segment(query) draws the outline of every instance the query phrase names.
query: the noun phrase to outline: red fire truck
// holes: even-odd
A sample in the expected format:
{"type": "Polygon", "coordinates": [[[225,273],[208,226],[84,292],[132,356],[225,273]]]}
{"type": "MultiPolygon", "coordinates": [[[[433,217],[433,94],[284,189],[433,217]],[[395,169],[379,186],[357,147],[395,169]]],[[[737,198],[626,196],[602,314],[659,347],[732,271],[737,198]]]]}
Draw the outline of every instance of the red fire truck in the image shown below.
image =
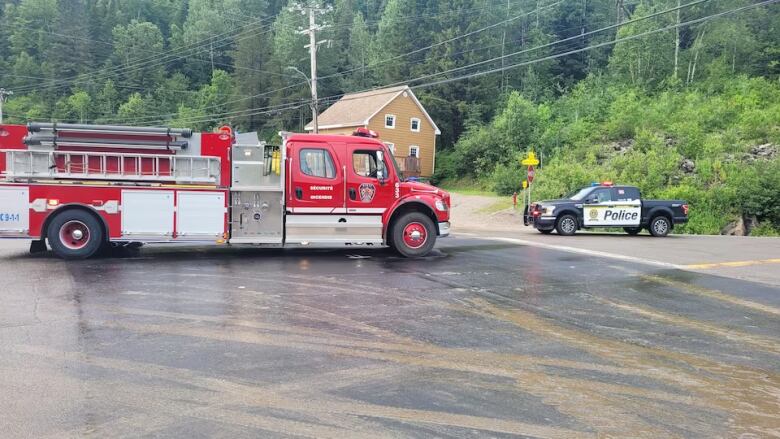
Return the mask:
{"type": "Polygon", "coordinates": [[[256,133],[236,134],[227,126],[214,133],[196,133],[186,129],[50,123],[31,123],[27,125],[0,125],[0,237],[32,239],[31,251],[46,250],[46,240],[56,255],[68,259],[86,258],[107,247],[151,243],[182,243],[241,244],[261,246],[354,245],[389,246],[408,258],[429,254],[437,237],[449,235],[449,194],[433,186],[404,181],[389,149],[371,132],[361,128],[351,136],[282,133],[281,147],[260,142],[256,133]]]}

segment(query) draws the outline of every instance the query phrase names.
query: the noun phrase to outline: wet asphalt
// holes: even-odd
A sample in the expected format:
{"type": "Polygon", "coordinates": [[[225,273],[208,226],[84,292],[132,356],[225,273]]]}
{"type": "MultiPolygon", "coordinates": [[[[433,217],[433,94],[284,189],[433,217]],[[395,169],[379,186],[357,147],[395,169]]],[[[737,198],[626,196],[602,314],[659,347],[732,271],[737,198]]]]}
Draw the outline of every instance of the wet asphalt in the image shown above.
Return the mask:
{"type": "Polygon", "coordinates": [[[386,250],[263,250],[228,248],[144,247],[139,253],[67,263],[47,254],[30,256],[23,242],[0,243],[0,434],[4,437],[366,438],[647,437],[756,438],[780,436],[780,289],[768,285],[473,238],[442,239],[435,254],[423,259],[403,259],[386,250]]]}

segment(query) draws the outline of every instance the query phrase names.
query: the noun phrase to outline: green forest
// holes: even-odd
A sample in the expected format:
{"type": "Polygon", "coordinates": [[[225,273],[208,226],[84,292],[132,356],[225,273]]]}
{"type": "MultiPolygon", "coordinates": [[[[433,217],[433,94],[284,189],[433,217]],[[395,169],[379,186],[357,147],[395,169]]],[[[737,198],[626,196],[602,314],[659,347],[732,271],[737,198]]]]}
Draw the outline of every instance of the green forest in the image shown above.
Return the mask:
{"type": "Polygon", "coordinates": [[[0,87],[13,92],[2,107],[6,123],[52,120],[72,122],[170,126],[209,130],[226,123],[242,131],[255,130],[271,141],[279,130],[301,131],[310,118],[310,93],[305,76],[309,71],[308,37],[300,31],[309,27],[307,8],[315,8],[321,43],[318,50],[319,108],[325,108],[344,93],[408,83],[441,129],[434,181],[449,187],[475,187],[505,195],[519,190],[525,172],[518,159],[531,149],[544,159],[534,184],[534,199],[554,197],[601,179],[639,186],[648,198],[685,198],[691,205],[691,222],[677,231],[718,234],[729,228],[753,235],[780,235],[780,7],[775,0],[336,0],[320,2],[289,0],[0,0],[0,87]]]}

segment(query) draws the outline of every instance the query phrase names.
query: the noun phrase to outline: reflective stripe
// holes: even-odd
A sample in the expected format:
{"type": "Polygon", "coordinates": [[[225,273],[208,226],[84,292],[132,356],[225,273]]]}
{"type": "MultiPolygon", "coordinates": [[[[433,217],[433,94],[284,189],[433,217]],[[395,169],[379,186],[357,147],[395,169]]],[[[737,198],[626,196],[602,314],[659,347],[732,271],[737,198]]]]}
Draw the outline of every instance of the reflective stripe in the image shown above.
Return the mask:
{"type": "Polygon", "coordinates": [[[384,208],[349,208],[347,209],[348,213],[360,213],[381,214],[383,213],[387,210],[384,208]]]}
{"type": "Polygon", "coordinates": [[[292,213],[345,213],[342,207],[292,207],[287,210],[292,213]]]}

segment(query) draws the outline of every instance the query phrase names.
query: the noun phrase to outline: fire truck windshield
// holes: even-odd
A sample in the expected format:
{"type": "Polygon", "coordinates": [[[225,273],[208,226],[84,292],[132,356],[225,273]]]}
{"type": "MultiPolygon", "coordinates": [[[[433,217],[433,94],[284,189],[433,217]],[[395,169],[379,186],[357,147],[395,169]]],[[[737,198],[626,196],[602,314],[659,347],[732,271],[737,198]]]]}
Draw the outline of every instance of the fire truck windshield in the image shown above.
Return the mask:
{"type": "Polygon", "coordinates": [[[394,155],[391,151],[386,151],[385,156],[386,157],[390,157],[394,169],[397,177],[402,180],[402,175],[403,175],[397,162],[394,155]]]}

